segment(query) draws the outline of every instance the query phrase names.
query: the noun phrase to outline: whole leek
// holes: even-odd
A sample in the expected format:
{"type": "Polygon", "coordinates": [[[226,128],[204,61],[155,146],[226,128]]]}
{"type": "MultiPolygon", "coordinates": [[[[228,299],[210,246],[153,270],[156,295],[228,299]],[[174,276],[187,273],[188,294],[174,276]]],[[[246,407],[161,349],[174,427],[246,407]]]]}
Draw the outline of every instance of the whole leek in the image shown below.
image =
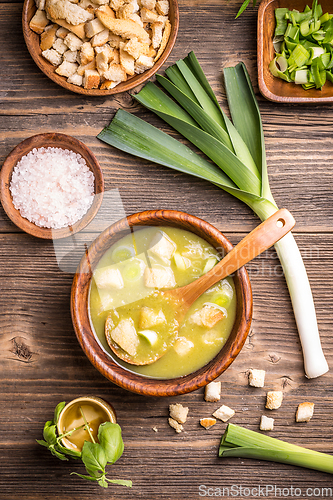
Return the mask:
{"type": "Polygon", "coordinates": [[[232,457],[258,459],[300,466],[333,474],[333,456],[304,448],[261,434],[233,424],[228,425],[222,437],[219,449],[219,456],[225,458],[232,457]]]}
{"type": "MultiPolygon", "coordinates": [[[[166,70],[167,78],[157,75],[158,82],[170,93],[174,100],[167,96],[162,90],[152,83],[148,83],[135,97],[141,103],[164,120],[204,153],[213,163],[194,153],[188,147],[140,119],[122,110],[118,111],[110,124],[97,137],[115,147],[132,154],[209,181],[221,188],[245,203],[264,221],[278,209],[270,190],[267,171],[263,129],[259,109],[246,68],[243,63],[224,70],[226,91],[232,123],[221,108],[193,52],[188,56],[166,70]]],[[[302,257],[293,237],[291,232],[275,245],[276,250],[282,265],[288,286],[303,350],[305,371],[307,378],[315,378],[327,372],[328,368],[321,346],[312,294],[302,257]]]]}

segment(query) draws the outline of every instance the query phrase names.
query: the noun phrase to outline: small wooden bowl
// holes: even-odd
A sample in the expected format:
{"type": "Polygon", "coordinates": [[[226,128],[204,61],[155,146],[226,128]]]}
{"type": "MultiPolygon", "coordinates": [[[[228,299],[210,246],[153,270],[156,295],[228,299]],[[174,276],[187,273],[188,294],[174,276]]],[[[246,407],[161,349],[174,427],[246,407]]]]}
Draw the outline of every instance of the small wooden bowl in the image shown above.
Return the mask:
{"type": "Polygon", "coordinates": [[[79,342],[84,352],[93,365],[108,379],[119,386],[136,393],[149,396],[173,396],[193,391],[209,383],[221,374],[233,361],[240,351],[245,341],[250,328],[252,316],[252,294],[248,274],[244,267],[234,274],[234,279],[237,296],[237,315],[232,331],[226,343],[216,357],[205,366],[187,376],[164,380],[149,378],[129,371],[115,362],[101,347],[97,341],[89,320],[88,301],[92,271],[106,250],[113,244],[128,233],[131,227],[148,226],[172,226],[190,231],[198,235],[220,250],[227,252],[232,249],[232,245],[224,235],[210,224],[194,216],[182,212],[165,210],[140,212],[121,220],[108,228],[96,239],[82,259],[73,281],[71,296],[71,312],[74,329],[79,342]]]}
{"type": "Polygon", "coordinates": [[[36,10],[35,0],[25,0],[23,6],[22,21],[23,33],[28,50],[37,65],[45,75],[59,85],[70,91],[91,96],[105,96],[119,93],[131,90],[138,85],[143,83],[154,75],[163,64],[165,63],[171,52],[175,43],[179,26],[179,10],[177,0],[169,0],[170,4],[169,18],[171,25],[171,33],[164,52],[152,68],[141,74],[136,75],[130,78],[126,81],[109,90],[92,89],[88,90],[82,87],[68,83],[66,79],[54,72],[56,68],[41,55],[40,42],[40,36],[30,29],[29,24],[36,10]]]}
{"type": "Polygon", "coordinates": [[[94,154],[80,141],[72,137],[58,133],[46,133],[33,136],[23,141],[15,147],[13,151],[9,154],[4,163],[0,172],[0,200],[5,211],[14,224],[27,233],[40,238],[47,239],[58,239],[66,237],[76,233],[88,225],[96,215],[101,205],[104,189],[104,182],[102,170],[94,154]],[[9,188],[13,170],[19,160],[33,149],[43,147],[54,147],[71,150],[81,155],[85,160],[88,166],[93,173],[95,178],[95,184],[94,188],[95,194],[94,200],[92,205],[86,214],[77,222],[72,226],[56,229],[43,228],[38,226],[21,216],[20,212],[14,207],[11,193],[9,188]]]}
{"type": "MultiPolygon", "coordinates": [[[[314,89],[304,90],[301,85],[286,82],[273,76],[269,69],[269,64],[274,58],[275,54],[273,44],[273,39],[275,27],[275,17],[274,12],[276,8],[284,7],[303,11],[306,6],[309,2],[305,0],[262,0],[259,7],[258,14],[258,34],[257,49],[258,71],[258,78],[259,90],[264,97],[272,101],[282,103],[304,103],[308,104],[329,103],[333,102],[333,83],[327,82],[321,90],[314,89]]],[[[332,12],[332,0],[319,0],[324,12],[332,12]]]]}

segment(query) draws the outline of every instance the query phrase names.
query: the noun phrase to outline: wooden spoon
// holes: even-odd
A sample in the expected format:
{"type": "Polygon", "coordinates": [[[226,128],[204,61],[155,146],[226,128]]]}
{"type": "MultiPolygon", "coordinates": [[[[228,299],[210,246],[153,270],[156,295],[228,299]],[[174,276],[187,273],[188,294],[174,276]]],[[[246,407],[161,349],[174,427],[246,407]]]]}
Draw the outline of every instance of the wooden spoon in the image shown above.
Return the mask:
{"type": "Polygon", "coordinates": [[[215,266],[207,273],[200,278],[185,286],[162,292],[165,296],[180,301],[181,305],[181,315],[185,315],[187,311],[194,301],[208,289],[221,280],[230,275],[272,246],[290,231],[295,226],[295,220],[288,210],[284,209],[280,209],[265,221],[258,226],[244,238],[215,266]]]}
{"type": "MultiPolygon", "coordinates": [[[[173,303],[176,324],[173,320],[170,325],[170,338],[175,338],[177,333],[175,325],[181,324],[187,311],[194,301],[208,289],[222,279],[228,276],[266,250],[288,233],[295,226],[295,221],[291,214],[285,209],[281,209],[274,214],[250,233],[239,243],[211,270],[203,276],[188,285],[178,288],[160,292],[160,294],[166,302],[173,303]]],[[[162,351],[157,353],[152,352],[147,356],[141,358],[135,354],[131,355],[122,349],[113,339],[111,334],[114,324],[109,316],[105,324],[105,333],[108,344],[114,353],[122,360],[133,365],[146,365],[154,362],[166,353],[168,349],[172,344],[166,345],[162,351]]],[[[145,305],[144,301],[148,298],[141,300],[143,306],[145,305]]]]}

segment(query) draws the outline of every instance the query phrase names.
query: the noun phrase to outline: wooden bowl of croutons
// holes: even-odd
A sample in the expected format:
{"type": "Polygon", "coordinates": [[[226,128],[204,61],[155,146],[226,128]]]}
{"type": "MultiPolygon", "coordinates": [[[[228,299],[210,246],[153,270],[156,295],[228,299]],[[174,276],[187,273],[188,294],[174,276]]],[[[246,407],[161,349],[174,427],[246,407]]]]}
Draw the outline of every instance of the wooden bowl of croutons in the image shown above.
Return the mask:
{"type": "Polygon", "coordinates": [[[77,3],[62,0],[25,0],[22,14],[23,32],[27,47],[32,57],[40,69],[52,80],[66,89],[81,94],[102,96],[128,91],[152,77],[167,59],[175,43],[179,24],[179,13],[177,0],[81,0],[77,3]]]}
{"type": "Polygon", "coordinates": [[[250,328],[252,316],[252,293],[248,275],[244,267],[203,294],[193,305],[186,317],[175,323],[182,304],[164,304],[163,299],[163,290],[181,286],[204,274],[226,253],[232,249],[232,245],[223,234],[210,224],[194,216],[182,212],[166,210],[139,212],[121,220],[109,227],[96,239],[83,257],[73,280],[71,296],[71,313],[75,333],[84,352],[93,365],[108,379],[119,386],[135,393],[150,396],[173,396],[190,392],[206,385],[224,372],[237,356],[243,346],[250,328]],[[110,349],[110,338],[114,348],[110,349]]]}

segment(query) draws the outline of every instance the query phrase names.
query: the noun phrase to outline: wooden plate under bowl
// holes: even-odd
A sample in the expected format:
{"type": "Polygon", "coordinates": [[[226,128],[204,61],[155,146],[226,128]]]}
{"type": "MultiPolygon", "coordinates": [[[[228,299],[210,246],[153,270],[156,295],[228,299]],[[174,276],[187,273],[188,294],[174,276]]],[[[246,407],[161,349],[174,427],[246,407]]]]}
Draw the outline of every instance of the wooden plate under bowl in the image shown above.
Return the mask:
{"type": "Polygon", "coordinates": [[[153,67],[141,74],[131,77],[126,81],[109,90],[92,89],[88,90],[76,85],[68,83],[66,78],[55,73],[56,68],[41,55],[40,42],[40,36],[31,30],[29,26],[30,21],[35,13],[36,9],[35,0],[25,0],[23,6],[22,21],[23,33],[28,50],[37,65],[45,75],[59,85],[70,91],[91,96],[105,96],[128,91],[152,77],[165,62],[170,54],[175,43],[178,31],[179,23],[179,10],[177,0],[169,0],[170,5],[169,18],[171,25],[171,33],[167,44],[163,53],[153,67]]]}
{"type": "Polygon", "coordinates": [[[154,210],[135,214],[123,219],[106,229],[92,244],[82,259],[73,280],[71,296],[71,312],[74,329],[79,342],[84,352],[93,365],[107,378],[114,383],[123,388],[136,393],[149,396],[174,396],[190,392],[206,385],[224,372],[237,356],[243,346],[250,328],[252,317],[252,293],[249,278],[244,266],[233,275],[237,297],[237,310],[236,319],[232,330],[225,344],[217,355],[207,364],[191,374],[181,377],[163,380],[147,377],[130,371],[119,364],[103,349],[97,340],[91,324],[88,303],[92,272],[102,256],[114,243],[127,234],[133,227],[158,226],[169,226],[184,229],[198,235],[220,251],[227,252],[232,249],[232,245],[224,235],[208,222],[183,212],[167,210],[154,210]]]}
{"type": "MultiPolygon", "coordinates": [[[[275,17],[274,13],[275,9],[281,7],[303,11],[306,5],[310,3],[306,0],[262,0],[259,7],[258,14],[258,34],[257,49],[258,71],[258,78],[259,90],[264,97],[272,101],[283,103],[328,103],[333,102],[333,83],[327,82],[321,90],[315,89],[306,90],[300,85],[286,82],[272,75],[269,69],[269,64],[273,60],[275,55],[274,48],[272,43],[275,29],[275,17]]],[[[323,11],[333,13],[332,4],[332,0],[320,0],[323,11]]]]}
{"type": "Polygon", "coordinates": [[[34,236],[45,239],[60,239],[76,233],[81,230],[90,223],[97,213],[101,205],[104,189],[104,182],[102,170],[94,154],[80,141],[72,137],[58,133],[43,133],[31,137],[18,144],[5,160],[0,172],[0,199],[5,212],[15,225],[24,231],[34,236]],[[71,150],[81,155],[85,160],[88,166],[93,173],[95,178],[95,184],[94,188],[95,194],[94,200],[92,205],[86,214],[77,222],[73,226],[57,229],[52,229],[40,227],[22,217],[19,211],[13,205],[11,193],[9,188],[13,169],[19,160],[33,149],[43,147],[54,147],[71,150]]]}

